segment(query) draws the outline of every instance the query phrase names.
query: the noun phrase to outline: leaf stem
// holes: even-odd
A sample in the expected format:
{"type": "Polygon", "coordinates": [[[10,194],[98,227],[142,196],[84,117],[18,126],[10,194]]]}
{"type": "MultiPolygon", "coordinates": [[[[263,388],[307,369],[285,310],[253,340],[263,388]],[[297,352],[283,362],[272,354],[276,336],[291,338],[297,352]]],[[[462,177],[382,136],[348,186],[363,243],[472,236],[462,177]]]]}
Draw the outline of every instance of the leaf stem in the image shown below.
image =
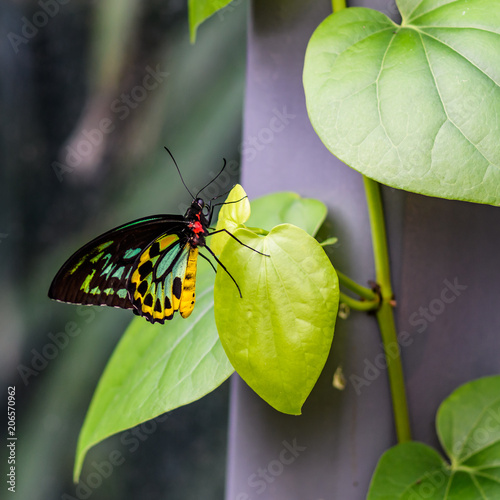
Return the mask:
{"type": "Polygon", "coordinates": [[[376,315],[384,347],[391,393],[395,424],[398,442],[402,443],[411,440],[411,434],[408,411],[404,378],[393,311],[393,293],[391,283],[389,257],[386,234],[384,216],[379,183],[363,176],[371,228],[376,278],[377,283],[380,287],[380,292],[382,301],[376,315]]]}
{"type": "Polygon", "coordinates": [[[362,301],[355,299],[349,296],[342,292],[340,292],[340,302],[346,304],[350,308],[355,310],[364,311],[373,311],[377,309],[380,305],[378,300],[374,300],[362,301]]]}
{"type": "Polygon", "coordinates": [[[332,8],[334,13],[346,8],[346,0],[332,0],[332,8]]]}
{"type": "Polygon", "coordinates": [[[372,290],[359,284],[341,272],[337,270],[336,271],[339,279],[339,283],[361,297],[369,301],[376,301],[378,298],[377,294],[372,290]]]}
{"type": "Polygon", "coordinates": [[[246,229],[250,230],[256,234],[260,235],[265,236],[270,233],[266,230],[261,228],[253,227],[249,227],[245,226],[246,229]]]}
{"type": "Polygon", "coordinates": [[[390,268],[384,217],[383,207],[380,192],[379,184],[368,177],[363,176],[371,227],[374,259],[375,263],[376,281],[381,289],[382,299],[389,300],[393,299],[393,294],[390,276],[390,268]]]}

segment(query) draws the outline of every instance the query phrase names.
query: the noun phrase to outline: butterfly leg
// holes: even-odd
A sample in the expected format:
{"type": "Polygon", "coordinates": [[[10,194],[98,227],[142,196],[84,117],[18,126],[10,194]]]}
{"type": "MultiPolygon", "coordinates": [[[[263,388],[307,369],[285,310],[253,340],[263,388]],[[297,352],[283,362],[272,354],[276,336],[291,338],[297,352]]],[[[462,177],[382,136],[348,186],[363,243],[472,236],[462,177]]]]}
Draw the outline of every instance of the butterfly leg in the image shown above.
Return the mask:
{"type": "MultiPolygon", "coordinates": [[[[236,286],[238,290],[240,297],[241,298],[242,298],[242,294],[239,286],[234,278],[224,265],[222,263],[208,246],[205,246],[205,247],[221,267],[228,275],[232,280],[236,286]]],[[[211,261],[205,256],[200,252],[199,255],[201,256],[210,263],[215,272],[217,272],[211,261]]]]}
{"type": "Polygon", "coordinates": [[[198,254],[205,259],[207,261],[208,261],[215,273],[217,272],[216,268],[215,267],[211,261],[211,260],[207,258],[207,257],[200,253],[198,254]]]}

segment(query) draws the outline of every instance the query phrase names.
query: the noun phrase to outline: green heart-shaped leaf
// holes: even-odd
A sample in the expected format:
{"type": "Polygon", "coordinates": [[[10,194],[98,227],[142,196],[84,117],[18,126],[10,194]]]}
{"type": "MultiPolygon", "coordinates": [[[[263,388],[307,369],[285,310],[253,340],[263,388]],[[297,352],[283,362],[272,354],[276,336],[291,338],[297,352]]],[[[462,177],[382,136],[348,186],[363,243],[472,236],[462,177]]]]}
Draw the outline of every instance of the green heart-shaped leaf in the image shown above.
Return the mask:
{"type": "Polygon", "coordinates": [[[142,317],[133,320],[116,348],[98,384],[79,437],[74,474],[76,481],[79,477],[84,458],[89,448],[111,435],[134,426],[168,411],[196,400],[215,389],[233,373],[233,369],[220,343],[213,315],[213,270],[208,264],[200,259],[198,264],[196,308],[187,320],[178,316],[162,325],[149,325],[142,317]]]}
{"type": "Polygon", "coordinates": [[[241,377],[265,400],[276,409],[285,413],[300,414],[302,405],[312,389],[326,361],[332,342],[339,297],[338,283],[336,273],[322,248],[315,239],[298,227],[286,223],[272,229],[264,238],[246,229],[236,231],[235,236],[248,246],[269,256],[264,256],[241,245],[234,240],[228,241],[221,255],[221,259],[239,285],[242,295],[241,299],[235,285],[227,273],[221,271],[217,273],[215,285],[215,318],[222,344],[231,362],[241,377]]]}
{"type": "Polygon", "coordinates": [[[223,231],[211,237],[210,247],[215,254],[219,255],[230,237],[224,230],[232,233],[246,222],[250,216],[250,203],[246,194],[241,185],[237,184],[230,192],[220,210],[215,231],[223,231]]]}
{"type": "Polygon", "coordinates": [[[308,112],[312,124],[321,139],[333,154],[349,165],[367,176],[390,186],[433,196],[500,205],[500,0],[399,0],[403,20],[400,27],[380,12],[364,8],[348,8],[330,16],[319,26],[311,38],[305,57],[304,82],[308,112]]]}
{"type": "Polygon", "coordinates": [[[452,393],[441,405],[437,417],[437,431],[442,445],[450,459],[450,463],[446,462],[434,449],[422,443],[412,442],[397,445],[386,452],[381,458],[373,476],[367,500],[483,500],[500,498],[500,375],[484,378],[465,384],[452,393]]]}
{"type": "Polygon", "coordinates": [[[302,198],[297,193],[289,192],[281,192],[263,196],[252,201],[251,206],[251,214],[246,226],[263,228],[269,230],[273,227],[285,223],[290,223],[299,227],[312,236],[315,236],[319,228],[326,218],[327,212],[327,208],[321,201],[310,198],[302,198]]]}

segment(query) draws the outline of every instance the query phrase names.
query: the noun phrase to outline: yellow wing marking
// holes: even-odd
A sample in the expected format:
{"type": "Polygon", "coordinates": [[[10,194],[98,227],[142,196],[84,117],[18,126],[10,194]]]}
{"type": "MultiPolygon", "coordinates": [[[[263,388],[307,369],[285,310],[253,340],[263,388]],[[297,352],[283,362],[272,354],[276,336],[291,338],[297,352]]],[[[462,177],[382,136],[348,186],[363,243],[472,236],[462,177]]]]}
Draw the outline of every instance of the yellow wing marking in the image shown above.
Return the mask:
{"type": "Polygon", "coordinates": [[[177,248],[174,255],[168,256],[168,247],[177,243],[179,239],[176,235],[169,235],[158,239],[141,254],[139,261],[131,277],[131,283],[133,287],[133,303],[137,310],[152,322],[172,319],[175,311],[179,311],[183,318],[187,318],[191,313],[195,304],[195,291],[198,250],[187,243],[183,249],[177,248]],[[179,249],[182,253],[171,268],[166,264],[172,265],[172,260],[179,249]],[[167,268],[172,270],[166,274],[167,268]],[[151,254],[153,248],[153,257],[151,254]]]}

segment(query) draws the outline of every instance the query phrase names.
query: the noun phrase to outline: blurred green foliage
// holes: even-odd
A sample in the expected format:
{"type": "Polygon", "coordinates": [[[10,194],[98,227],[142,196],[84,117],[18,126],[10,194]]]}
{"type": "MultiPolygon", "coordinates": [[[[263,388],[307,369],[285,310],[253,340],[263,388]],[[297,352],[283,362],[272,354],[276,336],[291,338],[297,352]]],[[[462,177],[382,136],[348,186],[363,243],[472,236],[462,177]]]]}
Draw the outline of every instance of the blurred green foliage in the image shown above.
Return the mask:
{"type": "Polygon", "coordinates": [[[0,79],[0,280],[0,375],[6,398],[6,386],[16,385],[17,434],[16,465],[18,499],[84,498],[86,485],[92,500],[120,498],[219,499],[223,496],[227,416],[227,383],[205,399],[109,440],[91,451],[82,474],[80,490],[71,481],[77,438],[95,385],[119,337],[132,317],[130,312],[98,307],[88,308],[58,304],[47,299],[47,289],[58,268],[73,251],[96,235],[128,220],[156,213],[182,213],[191,201],[163,147],[170,147],[192,192],[207,183],[226,157],[233,175],[214,187],[222,192],[237,180],[244,80],[245,10],[243,6],[212,18],[200,29],[196,46],[189,43],[186,1],[102,0],[98,2],[74,1],[45,12],[39,3],[3,2],[0,6],[0,63],[3,70],[0,79]],[[113,452],[119,452],[123,460],[108,476],[104,464],[113,452]]]}

